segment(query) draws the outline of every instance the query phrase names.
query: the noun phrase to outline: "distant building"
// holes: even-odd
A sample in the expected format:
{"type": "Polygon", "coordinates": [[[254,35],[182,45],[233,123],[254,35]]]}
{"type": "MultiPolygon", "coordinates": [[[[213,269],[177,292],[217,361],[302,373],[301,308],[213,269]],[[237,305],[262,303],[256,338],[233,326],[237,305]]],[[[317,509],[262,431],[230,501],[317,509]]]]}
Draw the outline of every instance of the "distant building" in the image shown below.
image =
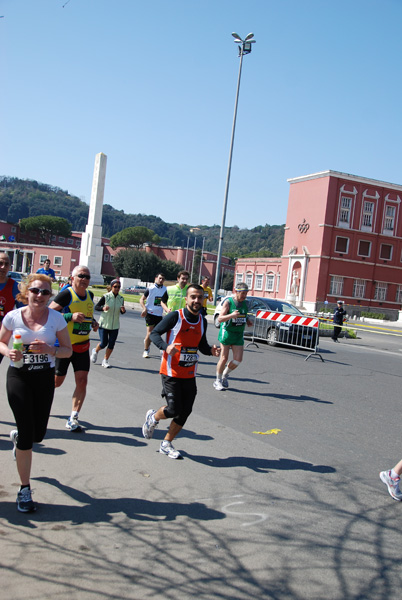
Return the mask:
{"type": "Polygon", "coordinates": [[[283,251],[280,259],[239,259],[236,264],[235,281],[247,281],[253,295],[286,299],[307,310],[314,311],[325,303],[334,304],[340,298],[348,304],[367,309],[375,307],[387,311],[399,311],[402,303],[402,219],[401,210],[402,186],[334,171],[326,171],[288,180],[290,187],[283,251]]]}
{"type": "MultiPolygon", "coordinates": [[[[25,273],[36,272],[48,257],[57,277],[66,278],[71,274],[74,267],[79,263],[82,232],[72,232],[70,236],[52,236],[52,245],[48,246],[40,243],[39,237],[36,232],[22,233],[18,224],[11,224],[0,220],[0,250],[8,252],[12,265],[11,270],[25,273]]],[[[191,273],[194,255],[194,248],[144,245],[143,251],[152,252],[164,260],[170,260],[182,265],[191,273]]],[[[102,244],[103,250],[101,274],[105,276],[117,276],[113,267],[113,257],[120,249],[113,250],[110,245],[110,239],[102,237],[102,244]]],[[[202,256],[201,275],[210,276],[212,283],[215,278],[217,253],[203,251],[202,256]]],[[[221,281],[226,273],[234,273],[234,265],[229,264],[231,259],[222,256],[221,269],[221,281]]],[[[198,282],[199,271],[192,278],[198,282]]]]}

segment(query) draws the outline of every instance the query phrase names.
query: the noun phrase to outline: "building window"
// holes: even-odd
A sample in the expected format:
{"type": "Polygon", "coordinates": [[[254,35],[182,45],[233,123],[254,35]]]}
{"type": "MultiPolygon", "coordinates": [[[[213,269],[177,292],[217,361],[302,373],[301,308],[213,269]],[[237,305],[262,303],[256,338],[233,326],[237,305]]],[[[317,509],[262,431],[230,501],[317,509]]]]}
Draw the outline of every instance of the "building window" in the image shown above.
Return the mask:
{"type": "Polygon", "coordinates": [[[343,290],[344,278],[339,276],[331,276],[330,285],[330,289],[329,294],[335,296],[342,296],[343,294],[343,290]]]}
{"type": "Polygon", "coordinates": [[[335,252],[342,253],[347,253],[348,251],[349,242],[349,238],[341,237],[337,236],[336,239],[335,248],[335,252]]]}
{"type": "Polygon", "coordinates": [[[65,243],[65,237],[58,236],[60,237],[58,239],[59,243],[65,243]]]}
{"type": "Polygon", "coordinates": [[[11,227],[11,232],[14,233],[16,233],[16,227],[14,226],[11,227]]]}
{"type": "Polygon", "coordinates": [[[402,304],[402,285],[399,285],[397,289],[395,301],[400,304],[402,304]]]}
{"type": "Polygon", "coordinates": [[[104,256],[104,262],[109,262],[109,256],[110,255],[106,254],[104,256]]]}
{"type": "Polygon", "coordinates": [[[363,240],[359,241],[358,251],[358,255],[361,256],[365,257],[369,257],[371,252],[371,242],[363,240]]]}
{"type": "Polygon", "coordinates": [[[110,262],[113,262],[114,258],[114,255],[111,254],[110,257],[110,262]]]}
{"type": "Polygon", "coordinates": [[[375,292],[374,297],[374,299],[380,301],[384,301],[386,300],[387,290],[387,283],[381,282],[376,282],[375,292]]]}
{"type": "MultiPolygon", "coordinates": [[[[243,273],[236,273],[236,275],[235,288],[239,283],[243,282],[243,273]]],[[[111,256],[111,261],[112,259],[112,254],[111,256]]]]}
{"type": "Polygon", "coordinates": [[[270,273],[266,275],[266,285],[265,287],[266,291],[271,292],[275,291],[274,290],[274,281],[275,277],[274,274],[270,273]]]}
{"type": "Polygon", "coordinates": [[[353,297],[358,298],[363,298],[365,297],[365,293],[366,281],[361,279],[355,279],[353,285],[353,297]]]}
{"type": "Polygon", "coordinates": [[[51,238],[52,241],[56,241],[56,235],[52,235],[51,238]]]}
{"type": "Polygon", "coordinates": [[[342,195],[341,200],[339,219],[339,225],[345,227],[350,227],[351,216],[352,198],[343,196],[342,195]]]}
{"type": "Polygon", "coordinates": [[[381,244],[380,249],[380,259],[387,260],[391,260],[392,256],[392,249],[393,249],[392,245],[386,244],[381,244]]]}
{"type": "Polygon", "coordinates": [[[262,290],[263,288],[263,275],[259,274],[256,274],[255,279],[255,290],[262,290]]]}
{"type": "Polygon", "coordinates": [[[41,254],[39,259],[39,263],[42,264],[48,259],[48,255],[45,255],[41,254]]]}
{"type": "Polygon", "coordinates": [[[395,218],[395,207],[393,206],[387,206],[386,205],[385,210],[384,231],[389,233],[393,232],[394,228],[395,218]]]}
{"type": "Polygon", "coordinates": [[[374,208],[374,202],[364,201],[363,205],[362,226],[365,229],[372,229],[373,220],[374,208]]]}
{"type": "Polygon", "coordinates": [[[61,266],[62,264],[62,257],[60,256],[55,256],[54,259],[54,265],[57,266],[61,266]]]}
{"type": "Polygon", "coordinates": [[[73,240],[72,238],[68,238],[67,243],[69,245],[73,245],[73,240]]]}
{"type": "Polygon", "coordinates": [[[247,274],[246,272],[246,283],[249,289],[252,289],[253,279],[253,273],[248,272],[247,274]]]}

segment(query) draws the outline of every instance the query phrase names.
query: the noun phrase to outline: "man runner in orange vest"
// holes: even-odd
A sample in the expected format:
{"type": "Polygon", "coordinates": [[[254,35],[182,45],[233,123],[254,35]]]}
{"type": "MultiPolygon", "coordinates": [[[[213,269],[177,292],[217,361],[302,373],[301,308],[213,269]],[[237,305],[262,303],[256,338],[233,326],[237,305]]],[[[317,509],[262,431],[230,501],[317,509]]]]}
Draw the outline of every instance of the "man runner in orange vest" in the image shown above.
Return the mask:
{"type": "Polygon", "coordinates": [[[142,430],[146,439],[152,438],[155,429],[158,425],[160,420],[172,419],[169,429],[160,446],[159,452],[175,459],[182,458],[180,452],[174,449],[172,442],[184,425],[192,410],[197,391],[196,384],[196,376],[198,357],[198,349],[204,354],[218,357],[221,349],[215,345],[211,347],[208,343],[206,337],[207,323],[205,317],[200,314],[203,302],[204,289],[199,285],[190,283],[185,297],[186,307],[170,313],[164,317],[151,333],[151,340],[159,349],[164,350],[161,365],[160,372],[162,379],[162,397],[166,398],[166,404],[156,411],[152,409],[148,410],[142,430]],[[162,336],[167,333],[166,342],[162,336]]]}

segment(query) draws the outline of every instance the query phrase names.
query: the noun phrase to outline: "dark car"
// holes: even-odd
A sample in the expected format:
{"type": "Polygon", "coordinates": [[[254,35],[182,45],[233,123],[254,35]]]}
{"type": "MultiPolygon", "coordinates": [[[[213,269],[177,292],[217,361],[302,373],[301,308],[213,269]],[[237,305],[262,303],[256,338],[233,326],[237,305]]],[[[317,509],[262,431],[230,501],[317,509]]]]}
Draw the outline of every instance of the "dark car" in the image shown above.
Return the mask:
{"type": "MultiPolygon", "coordinates": [[[[292,319],[285,318],[281,315],[286,315],[305,318],[305,315],[297,308],[288,302],[280,300],[267,298],[249,296],[246,300],[248,305],[249,317],[253,324],[251,327],[246,326],[245,332],[245,336],[249,337],[253,336],[255,316],[259,310],[277,315],[276,319],[258,319],[255,328],[255,338],[265,340],[271,345],[283,344],[287,344],[310,348],[315,348],[318,341],[318,328],[309,327],[292,322],[292,319]]],[[[217,319],[222,308],[224,298],[219,305],[217,305],[214,317],[215,326],[220,327],[217,319]]]]}
{"type": "Polygon", "coordinates": [[[23,273],[9,271],[8,273],[8,277],[10,277],[14,280],[18,282],[24,281],[23,280],[24,276],[23,273]]]}

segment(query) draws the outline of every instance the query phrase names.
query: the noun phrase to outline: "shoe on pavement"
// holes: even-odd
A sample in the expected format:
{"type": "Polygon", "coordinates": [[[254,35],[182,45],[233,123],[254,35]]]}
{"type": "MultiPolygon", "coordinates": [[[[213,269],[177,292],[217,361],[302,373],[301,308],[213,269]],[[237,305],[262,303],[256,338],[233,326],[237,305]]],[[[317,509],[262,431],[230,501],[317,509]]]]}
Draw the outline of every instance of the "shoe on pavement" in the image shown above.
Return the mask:
{"type": "Polygon", "coordinates": [[[228,378],[224,377],[222,379],[222,386],[227,389],[229,387],[228,378]]]}
{"type": "Polygon", "coordinates": [[[182,459],[182,457],[179,451],[174,449],[173,445],[169,441],[163,440],[161,443],[159,451],[160,453],[164,454],[173,459],[182,459]]]}
{"type": "Polygon", "coordinates": [[[223,384],[221,380],[215,380],[213,383],[213,387],[218,391],[222,391],[224,388],[223,384]]]}
{"type": "Polygon", "coordinates": [[[13,444],[13,449],[12,451],[13,455],[13,459],[16,460],[16,447],[18,439],[18,430],[15,429],[10,432],[10,438],[13,444]]]}
{"type": "Polygon", "coordinates": [[[393,479],[391,476],[391,471],[384,471],[379,474],[381,480],[387,485],[388,491],[392,498],[399,501],[402,501],[402,493],[399,488],[400,477],[393,479]]]}
{"type": "Polygon", "coordinates": [[[156,413],[155,409],[150,409],[146,414],[145,422],[144,423],[142,429],[143,436],[147,439],[151,439],[153,436],[154,431],[157,427],[160,421],[156,421],[154,417],[156,413]]]}
{"type": "Polygon", "coordinates": [[[97,362],[98,352],[97,354],[96,349],[95,347],[92,351],[91,356],[91,362],[95,364],[97,362]]]}
{"type": "Polygon", "coordinates": [[[145,358],[149,358],[149,356],[150,350],[148,349],[146,350],[144,350],[142,357],[145,358]]]}
{"type": "Polygon", "coordinates": [[[110,368],[111,366],[107,359],[103,359],[102,363],[102,367],[106,368],[110,368]]]}
{"type": "Polygon", "coordinates": [[[78,421],[78,417],[71,418],[71,417],[67,420],[66,427],[66,428],[73,432],[80,432],[82,431],[82,427],[80,425],[78,421]]]}
{"type": "Polygon", "coordinates": [[[31,490],[28,486],[28,488],[24,488],[18,492],[17,497],[17,507],[18,511],[25,513],[32,512],[36,511],[36,506],[32,499],[32,495],[31,490]]]}

